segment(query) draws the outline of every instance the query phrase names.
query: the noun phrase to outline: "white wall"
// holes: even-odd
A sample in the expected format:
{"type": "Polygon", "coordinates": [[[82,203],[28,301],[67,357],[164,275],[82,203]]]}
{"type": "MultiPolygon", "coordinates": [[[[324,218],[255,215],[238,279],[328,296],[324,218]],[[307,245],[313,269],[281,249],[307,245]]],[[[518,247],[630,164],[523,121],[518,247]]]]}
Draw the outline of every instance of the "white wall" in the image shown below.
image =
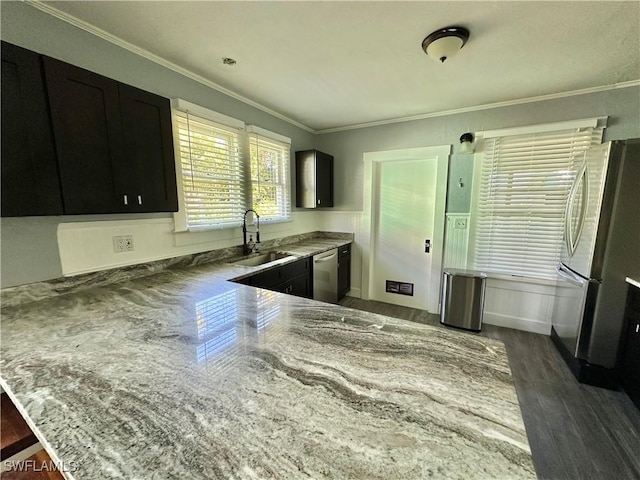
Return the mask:
{"type": "MultiPolygon", "coordinates": [[[[640,137],[640,87],[630,87],[608,91],[445,116],[319,135],[316,147],[336,156],[336,203],[339,209],[358,211],[363,208],[363,191],[364,177],[362,157],[365,152],[450,144],[457,145],[459,136],[463,133],[608,115],[608,126],[605,131],[605,141],[640,137]]],[[[484,315],[485,323],[546,334],[550,333],[554,294],[554,286],[549,284],[492,278],[487,281],[484,315]]],[[[463,268],[467,266],[469,223],[466,230],[453,231],[454,218],[461,218],[468,214],[473,168],[471,155],[454,155],[451,159],[449,186],[448,209],[449,220],[445,225],[445,266],[463,268]],[[465,186],[457,187],[460,177],[465,186]]]]}
{"type": "MultiPolygon", "coordinates": [[[[608,126],[605,130],[605,141],[640,137],[640,87],[636,86],[601,92],[489,109],[412,121],[317,135],[317,148],[335,156],[335,185],[337,210],[360,211],[363,207],[363,153],[367,152],[451,144],[457,147],[460,135],[464,133],[593,117],[609,116],[608,126]]],[[[459,162],[468,162],[469,155],[452,155],[451,172],[458,172],[459,162]]]]}
{"type": "MultiPolygon", "coordinates": [[[[59,253],[63,275],[69,276],[147,262],[189,254],[240,245],[242,241],[242,228],[218,230],[194,233],[185,232],[173,233],[173,218],[150,218],[146,219],[59,223],[57,230],[59,253]],[[115,253],[113,246],[113,236],[133,235],[134,251],[115,253]]],[[[301,210],[292,213],[292,221],[275,224],[263,224],[260,229],[262,241],[320,230],[336,232],[357,233],[360,227],[361,212],[306,211],[301,210]]],[[[358,244],[354,243],[352,247],[352,285],[350,295],[360,297],[361,256],[358,244]]]]}
{"type": "MultiPolygon", "coordinates": [[[[175,233],[173,218],[146,219],[59,223],[57,232],[59,251],[63,275],[67,276],[147,262],[184,255],[235,246],[242,244],[242,228],[224,229],[193,233],[187,232],[175,233]],[[133,235],[134,251],[114,253],[113,236],[133,235]]],[[[314,212],[297,212],[292,215],[292,221],[272,225],[262,224],[260,230],[262,242],[263,241],[317,230],[314,212]]]]}

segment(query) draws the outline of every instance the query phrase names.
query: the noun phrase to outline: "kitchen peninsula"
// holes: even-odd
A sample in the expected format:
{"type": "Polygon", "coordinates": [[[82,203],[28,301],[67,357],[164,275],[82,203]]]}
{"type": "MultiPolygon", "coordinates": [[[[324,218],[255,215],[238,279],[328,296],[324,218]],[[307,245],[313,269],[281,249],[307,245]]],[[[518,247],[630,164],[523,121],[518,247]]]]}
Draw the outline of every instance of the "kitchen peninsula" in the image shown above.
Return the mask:
{"type": "MultiPolygon", "coordinates": [[[[146,276],[2,307],[2,383],[53,458],[75,467],[64,475],[75,479],[145,478],[452,478],[503,479],[535,478],[529,447],[503,343],[494,340],[400,320],[227,281],[259,271],[262,267],[240,267],[222,259],[198,265],[176,266],[146,276]]],[[[308,256],[351,241],[319,237],[280,247],[291,255],[308,256]]]]}

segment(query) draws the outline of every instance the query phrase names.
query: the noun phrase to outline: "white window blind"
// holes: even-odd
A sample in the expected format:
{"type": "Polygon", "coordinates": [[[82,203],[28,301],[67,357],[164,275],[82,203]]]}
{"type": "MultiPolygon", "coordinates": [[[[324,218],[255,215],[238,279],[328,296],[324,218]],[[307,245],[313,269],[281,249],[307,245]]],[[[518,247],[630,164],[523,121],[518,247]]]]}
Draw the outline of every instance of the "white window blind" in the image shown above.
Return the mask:
{"type": "Polygon", "coordinates": [[[580,153],[594,145],[601,143],[603,128],[590,127],[567,130],[503,136],[485,139],[478,194],[475,204],[474,250],[473,259],[474,268],[491,272],[545,279],[556,279],[555,267],[558,262],[563,239],[565,207],[576,169],[575,162],[581,161],[580,153]]]}
{"type": "Polygon", "coordinates": [[[221,228],[241,225],[246,206],[245,177],[242,144],[243,123],[229,118],[225,124],[215,120],[228,118],[197,106],[190,107],[187,102],[179,101],[174,107],[174,127],[177,131],[176,140],[176,148],[181,188],[181,200],[180,211],[176,216],[176,230],[196,230],[212,228],[221,228]]]}
{"type": "Polygon", "coordinates": [[[291,143],[290,139],[254,126],[247,127],[250,158],[252,201],[253,209],[259,213],[261,222],[272,222],[289,220],[291,216],[290,185],[290,176],[289,172],[291,143]]]}

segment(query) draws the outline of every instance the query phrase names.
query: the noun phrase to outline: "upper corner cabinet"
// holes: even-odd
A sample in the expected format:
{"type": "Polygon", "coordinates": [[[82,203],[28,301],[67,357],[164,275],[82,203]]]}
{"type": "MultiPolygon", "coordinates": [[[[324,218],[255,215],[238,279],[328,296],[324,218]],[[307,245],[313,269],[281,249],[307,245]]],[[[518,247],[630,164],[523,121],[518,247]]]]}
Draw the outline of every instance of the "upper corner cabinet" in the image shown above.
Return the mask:
{"type": "Polygon", "coordinates": [[[296,207],[303,208],[314,208],[333,207],[333,156],[316,150],[296,151],[296,207]]]}
{"type": "Polygon", "coordinates": [[[63,209],[57,167],[54,141],[49,116],[45,86],[40,56],[36,53],[2,41],[1,47],[1,124],[1,213],[2,217],[12,217],[48,215],[62,215],[63,209]]]}

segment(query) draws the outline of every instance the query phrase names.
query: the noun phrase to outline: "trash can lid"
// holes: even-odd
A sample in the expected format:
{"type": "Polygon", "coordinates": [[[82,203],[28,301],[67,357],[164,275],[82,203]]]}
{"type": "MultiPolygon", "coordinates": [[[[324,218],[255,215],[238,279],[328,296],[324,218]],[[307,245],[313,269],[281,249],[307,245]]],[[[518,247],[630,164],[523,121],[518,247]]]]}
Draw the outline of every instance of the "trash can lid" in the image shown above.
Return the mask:
{"type": "Polygon", "coordinates": [[[480,271],[475,270],[459,269],[445,268],[443,271],[444,274],[459,276],[474,277],[483,278],[487,278],[487,273],[480,271]]]}

